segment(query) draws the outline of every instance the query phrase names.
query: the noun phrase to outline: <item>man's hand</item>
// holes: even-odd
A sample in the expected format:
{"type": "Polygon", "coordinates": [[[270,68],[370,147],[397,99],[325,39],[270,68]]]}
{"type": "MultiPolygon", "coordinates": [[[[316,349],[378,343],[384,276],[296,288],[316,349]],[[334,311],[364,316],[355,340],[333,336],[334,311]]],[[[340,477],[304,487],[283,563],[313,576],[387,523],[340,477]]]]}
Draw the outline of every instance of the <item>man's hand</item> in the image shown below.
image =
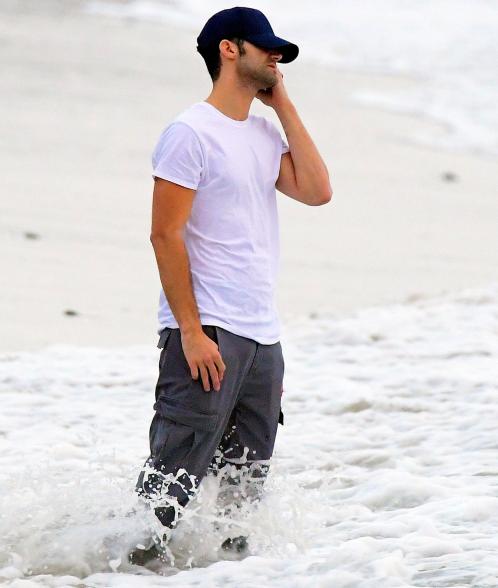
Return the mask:
{"type": "Polygon", "coordinates": [[[273,108],[276,109],[278,108],[290,100],[283,82],[283,75],[279,69],[277,64],[275,63],[278,81],[276,85],[265,90],[259,90],[256,95],[256,98],[260,99],[264,104],[273,108]]]}
{"type": "Polygon", "coordinates": [[[226,367],[218,350],[218,345],[201,330],[185,333],[181,332],[181,340],[184,353],[190,368],[193,379],[197,380],[200,372],[204,389],[207,393],[211,389],[209,378],[210,375],[215,390],[219,392],[226,367]]]}

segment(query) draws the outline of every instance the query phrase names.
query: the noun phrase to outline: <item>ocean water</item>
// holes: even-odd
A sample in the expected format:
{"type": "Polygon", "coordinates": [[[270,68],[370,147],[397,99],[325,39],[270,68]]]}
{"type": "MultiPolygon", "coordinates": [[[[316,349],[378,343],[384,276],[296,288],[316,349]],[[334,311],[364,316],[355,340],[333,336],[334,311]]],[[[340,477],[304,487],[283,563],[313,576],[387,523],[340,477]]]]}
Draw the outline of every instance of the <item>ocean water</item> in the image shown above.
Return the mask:
{"type": "MultiPolygon", "coordinates": [[[[393,75],[401,74],[412,77],[417,83],[397,92],[374,88],[351,96],[352,100],[397,112],[424,116],[441,124],[445,132],[425,131],[409,137],[410,141],[455,152],[468,152],[495,159],[498,154],[498,0],[377,0],[370,2],[362,0],[312,0],[306,3],[296,0],[251,1],[250,6],[262,10],[268,17],[276,34],[300,45],[299,59],[325,63],[349,71],[393,75]]],[[[217,11],[232,6],[218,0],[207,3],[200,0],[132,0],[117,2],[106,0],[91,0],[85,6],[86,11],[123,17],[162,20],[191,31],[195,50],[195,39],[208,18],[217,11]]]]}
{"type": "Polygon", "coordinates": [[[109,349],[55,345],[36,351],[0,354],[0,581],[11,588],[75,586],[108,587],[165,586],[321,588],[452,587],[486,588],[498,586],[498,433],[498,288],[497,284],[394,305],[369,307],[344,316],[318,315],[284,327],[282,342],[286,364],[283,400],[285,423],[280,429],[262,503],[240,522],[249,536],[250,553],[241,559],[229,558],[218,550],[220,538],[212,529],[212,508],[217,486],[205,478],[198,501],[189,505],[171,546],[175,563],[153,571],[128,565],[125,553],[155,527],[153,517],[137,505],[133,485],[148,451],[148,428],[151,418],[159,349],[143,346],[109,349]]]}

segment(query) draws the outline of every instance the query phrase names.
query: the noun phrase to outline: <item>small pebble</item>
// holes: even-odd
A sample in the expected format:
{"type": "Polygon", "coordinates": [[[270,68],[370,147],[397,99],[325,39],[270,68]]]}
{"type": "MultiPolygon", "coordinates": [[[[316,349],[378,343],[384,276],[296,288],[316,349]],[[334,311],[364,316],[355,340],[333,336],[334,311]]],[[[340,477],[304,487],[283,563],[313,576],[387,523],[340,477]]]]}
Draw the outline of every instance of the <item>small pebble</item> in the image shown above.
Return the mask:
{"type": "Polygon", "coordinates": [[[66,309],[64,312],[65,315],[68,316],[77,316],[79,313],[77,311],[69,309],[66,309]]]}
{"type": "Polygon", "coordinates": [[[442,179],[445,181],[449,182],[453,182],[457,181],[458,177],[454,172],[449,171],[442,173],[442,179]]]}
{"type": "Polygon", "coordinates": [[[40,238],[40,235],[34,232],[25,232],[24,234],[25,238],[34,240],[40,238]]]}

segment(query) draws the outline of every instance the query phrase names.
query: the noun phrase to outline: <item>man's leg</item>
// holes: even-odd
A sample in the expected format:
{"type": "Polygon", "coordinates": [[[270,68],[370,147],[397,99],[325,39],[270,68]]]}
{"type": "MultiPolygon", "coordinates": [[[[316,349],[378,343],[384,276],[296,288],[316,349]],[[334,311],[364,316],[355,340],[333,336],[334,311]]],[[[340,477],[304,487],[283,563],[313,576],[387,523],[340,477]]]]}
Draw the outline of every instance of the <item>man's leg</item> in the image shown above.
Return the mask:
{"type": "Polygon", "coordinates": [[[282,422],[281,397],[283,387],[284,361],[280,342],[270,345],[256,344],[256,353],[251,366],[240,388],[237,401],[220,444],[209,468],[220,477],[220,488],[218,500],[221,515],[229,516],[240,509],[243,504],[259,501],[268,472],[270,459],[272,455],[278,426],[278,422],[282,422]]]}
{"type": "Polygon", "coordinates": [[[150,428],[150,454],[137,480],[136,491],[154,506],[154,511],[164,527],[171,528],[175,526],[183,509],[195,493],[206,472],[226,428],[246,372],[251,364],[255,353],[256,343],[252,340],[234,335],[219,327],[203,326],[204,332],[217,342],[226,367],[226,372],[219,391],[204,391],[201,379],[193,380],[181,344],[181,335],[179,329],[170,329],[160,360],[160,371],[156,389],[155,413],[150,428]]]}

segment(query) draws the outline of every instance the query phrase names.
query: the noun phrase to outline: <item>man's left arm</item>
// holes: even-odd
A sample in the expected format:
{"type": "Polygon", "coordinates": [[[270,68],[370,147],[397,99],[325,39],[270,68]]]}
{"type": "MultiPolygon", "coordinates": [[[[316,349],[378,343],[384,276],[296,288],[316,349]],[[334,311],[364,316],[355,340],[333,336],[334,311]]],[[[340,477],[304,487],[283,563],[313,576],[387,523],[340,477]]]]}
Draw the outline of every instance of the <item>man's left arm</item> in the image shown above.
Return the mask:
{"type": "Polygon", "coordinates": [[[278,82],[270,89],[258,91],[256,95],[264,104],[273,108],[278,115],[286,135],[290,151],[281,156],[280,170],[275,186],[282,193],[294,199],[309,205],[321,205],[330,201],[333,193],[327,168],[314,143],[300,118],[294,105],[290,99],[283,83],[283,75],[277,65],[278,82]]]}
{"type": "Polygon", "coordinates": [[[279,174],[275,187],[282,193],[308,205],[321,205],[330,201],[333,193],[327,168],[321,156],[312,139],[300,118],[293,103],[288,99],[274,107],[285,132],[290,152],[282,154],[279,174]]]}

